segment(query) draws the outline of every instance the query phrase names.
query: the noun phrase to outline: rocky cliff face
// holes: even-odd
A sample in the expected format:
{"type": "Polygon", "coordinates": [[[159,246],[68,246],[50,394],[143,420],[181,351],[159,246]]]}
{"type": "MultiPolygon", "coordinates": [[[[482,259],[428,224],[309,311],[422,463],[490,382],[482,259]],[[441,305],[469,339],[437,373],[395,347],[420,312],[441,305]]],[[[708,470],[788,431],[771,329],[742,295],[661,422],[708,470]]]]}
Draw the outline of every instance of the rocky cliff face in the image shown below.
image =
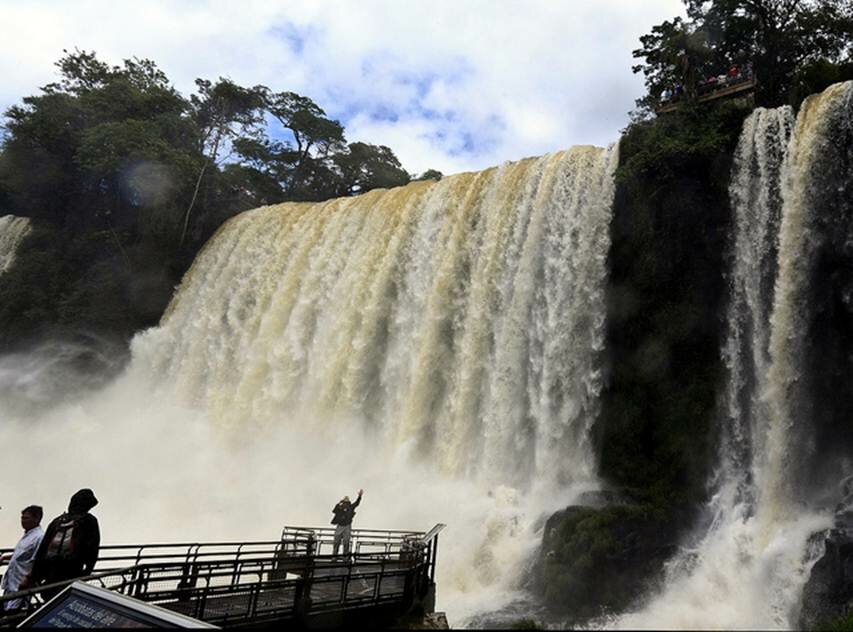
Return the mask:
{"type": "Polygon", "coordinates": [[[802,629],[821,629],[835,624],[848,629],[853,621],[853,476],[843,482],[842,487],[843,499],[836,508],[834,528],[825,533],[816,533],[813,537],[814,546],[823,546],[824,552],[812,568],[808,581],[805,585],[798,625],[802,629]]]}

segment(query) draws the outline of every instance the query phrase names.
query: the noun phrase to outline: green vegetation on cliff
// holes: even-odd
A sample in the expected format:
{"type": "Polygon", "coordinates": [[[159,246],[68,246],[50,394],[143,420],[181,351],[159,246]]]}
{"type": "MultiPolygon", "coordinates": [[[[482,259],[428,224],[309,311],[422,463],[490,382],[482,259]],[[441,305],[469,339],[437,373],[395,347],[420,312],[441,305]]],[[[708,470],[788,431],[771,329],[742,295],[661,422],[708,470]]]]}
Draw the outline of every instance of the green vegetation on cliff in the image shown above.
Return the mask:
{"type": "Polygon", "coordinates": [[[722,317],[725,299],[724,264],[731,224],[728,189],[731,158],[747,110],[731,103],[722,107],[688,109],[654,121],[631,125],[621,142],[609,267],[607,351],[611,377],[603,396],[603,413],[598,426],[602,476],[637,500],[669,509],[702,500],[713,446],[712,426],[722,367],[720,358],[722,317]]]}
{"type": "Polygon", "coordinates": [[[344,128],[307,97],[290,92],[275,92],[265,86],[242,87],[227,79],[196,81],[198,92],[185,99],[151,60],[128,59],[120,66],[110,66],[88,51],[67,52],[57,63],[60,79],[7,110],[0,152],[0,213],[33,218],[37,229],[20,247],[14,268],[0,278],[0,349],[68,331],[93,331],[127,340],[138,329],[156,324],[175,287],[203,243],[226,219],[248,208],[290,200],[320,200],[408,183],[411,178],[388,147],[346,142],[344,128]]]}

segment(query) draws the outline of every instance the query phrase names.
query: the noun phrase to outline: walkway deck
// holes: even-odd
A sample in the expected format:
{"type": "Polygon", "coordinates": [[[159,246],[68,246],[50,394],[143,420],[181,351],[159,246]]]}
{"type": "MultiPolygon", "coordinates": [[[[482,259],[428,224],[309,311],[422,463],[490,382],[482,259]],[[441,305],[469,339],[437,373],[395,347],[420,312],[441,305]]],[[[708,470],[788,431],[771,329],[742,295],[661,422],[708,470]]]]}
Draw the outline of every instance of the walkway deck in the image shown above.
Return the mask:
{"type": "MultiPolygon", "coordinates": [[[[438,536],[444,525],[439,524],[427,533],[379,530],[353,530],[353,554],[347,558],[331,556],[333,529],[324,528],[285,527],[280,540],[227,543],[199,543],[116,545],[102,547],[96,574],[82,580],[216,625],[227,626],[293,621],[310,628],[330,615],[345,618],[356,613],[370,618],[371,610],[385,617],[399,617],[419,604],[429,612],[432,607],[438,536]]],[[[0,617],[0,626],[7,627],[15,624],[40,607],[44,602],[36,590],[0,597],[0,603],[19,596],[27,598],[27,609],[12,616],[0,617]]],[[[63,587],[71,582],[55,585],[63,587]]]]}
{"type": "MultiPolygon", "coordinates": [[[[717,87],[715,90],[701,94],[697,97],[696,102],[701,103],[723,99],[745,96],[754,92],[756,84],[754,78],[749,77],[721,87],[717,87]]],[[[682,99],[667,102],[655,110],[658,115],[676,111],[685,100],[682,99]]]]}

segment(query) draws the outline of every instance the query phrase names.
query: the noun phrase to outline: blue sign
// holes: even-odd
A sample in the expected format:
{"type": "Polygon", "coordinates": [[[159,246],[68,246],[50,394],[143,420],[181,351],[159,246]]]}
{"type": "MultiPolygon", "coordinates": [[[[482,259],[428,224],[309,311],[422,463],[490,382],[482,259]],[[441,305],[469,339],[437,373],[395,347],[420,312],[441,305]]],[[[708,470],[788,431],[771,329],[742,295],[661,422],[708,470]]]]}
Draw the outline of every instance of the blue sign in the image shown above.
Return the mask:
{"type": "Polygon", "coordinates": [[[80,582],[75,582],[25,620],[19,627],[47,628],[131,628],[173,627],[213,628],[217,627],[198,620],[101,588],[80,582]]]}

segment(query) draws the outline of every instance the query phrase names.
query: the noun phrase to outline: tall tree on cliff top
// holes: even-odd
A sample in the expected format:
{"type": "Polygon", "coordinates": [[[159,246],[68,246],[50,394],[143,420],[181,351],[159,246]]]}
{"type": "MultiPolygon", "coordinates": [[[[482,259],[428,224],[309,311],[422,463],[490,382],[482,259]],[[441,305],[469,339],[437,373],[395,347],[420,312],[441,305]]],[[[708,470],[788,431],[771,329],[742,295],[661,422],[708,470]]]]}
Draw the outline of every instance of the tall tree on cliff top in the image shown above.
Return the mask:
{"type": "Polygon", "coordinates": [[[810,64],[822,61],[836,64],[850,60],[853,31],[853,9],[849,0],[685,0],[688,17],[686,23],[679,18],[654,27],[652,33],[641,38],[642,47],[633,52],[634,57],[645,60],[633,70],[645,74],[648,93],[637,105],[653,107],[658,104],[663,90],[677,83],[690,87],[702,76],[723,73],[732,63],[741,66],[751,63],[757,80],[756,100],[758,105],[775,106],[788,102],[797,73],[810,64]],[[687,54],[703,59],[703,75],[687,74],[677,61],[687,54]]]}
{"type": "Polygon", "coordinates": [[[280,145],[279,157],[288,161],[291,165],[284,184],[288,199],[316,199],[319,192],[317,185],[327,175],[325,161],[344,146],[344,128],[338,121],[329,119],[323,109],[310,99],[292,92],[269,93],[266,100],[268,111],[292,135],[293,143],[285,142],[280,145]]]}
{"type": "Polygon", "coordinates": [[[338,153],[333,159],[340,175],[338,190],[338,195],[351,195],[365,192],[377,188],[390,188],[407,184],[412,178],[403,168],[391,149],[387,147],[358,142],[349,144],[346,151],[338,153]]]}
{"type": "Polygon", "coordinates": [[[695,97],[695,89],[700,78],[704,77],[708,70],[716,65],[712,50],[708,46],[706,33],[691,23],[687,23],[679,16],[670,21],[665,21],[659,25],[654,26],[651,33],[641,36],[640,40],[643,48],[633,51],[634,57],[643,57],[646,63],[635,65],[632,69],[634,73],[642,72],[645,76],[648,94],[636,103],[640,106],[644,106],[652,109],[661,101],[663,90],[682,86],[689,98],[695,97]]]}
{"type": "Polygon", "coordinates": [[[242,138],[235,142],[235,148],[247,166],[241,170],[246,182],[252,182],[255,189],[265,191],[265,202],[272,202],[281,200],[314,201],[366,192],[371,189],[397,186],[408,183],[411,177],[401,166],[393,151],[386,147],[357,142],[346,144],[343,125],[329,117],[312,99],[290,92],[265,94],[265,108],[281,126],[287,135],[281,140],[273,140],[266,136],[242,138]]]}
{"type": "Polygon", "coordinates": [[[262,112],[264,103],[263,97],[266,87],[244,88],[227,79],[221,78],[214,84],[208,80],[197,79],[198,94],[191,96],[194,118],[200,134],[200,151],[205,157],[198,172],[193,193],[184,215],[183,226],[179,242],[182,245],[185,239],[192,211],[196,203],[205,173],[211,168],[231,156],[228,151],[222,159],[222,153],[234,141],[240,138],[256,135],[263,120],[262,112]]]}

